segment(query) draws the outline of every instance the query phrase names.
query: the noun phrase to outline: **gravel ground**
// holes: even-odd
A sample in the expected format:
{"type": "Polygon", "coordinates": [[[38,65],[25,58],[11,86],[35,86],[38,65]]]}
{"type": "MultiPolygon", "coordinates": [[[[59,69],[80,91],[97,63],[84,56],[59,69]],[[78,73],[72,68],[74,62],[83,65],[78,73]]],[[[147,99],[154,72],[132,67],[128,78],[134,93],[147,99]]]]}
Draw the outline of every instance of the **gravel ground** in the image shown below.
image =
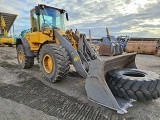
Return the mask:
{"type": "MultiPolygon", "coordinates": [[[[114,111],[110,109],[103,107],[92,102],[87,99],[86,93],[84,88],[85,80],[76,73],[71,69],[68,76],[60,82],[52,84],[44,80],[39,70],[39,67],[36,61],[34,66],[30,69],[19,69],[16,58],[16,51],[14,47],[0,47],[0,108],[0,120],[43,120],[66,119],[97,119],[126,120],[160,120],[160,99],[144,102],[134,102],[133,104],[134,106],[128,109],[128,113],[123,115],[119,115],[114,111]]],[[[139,54],[136,58],[136,63],[138,68],[153,71],[160,75],[160,57],[149,55],[143,55],[139,54]]]]}

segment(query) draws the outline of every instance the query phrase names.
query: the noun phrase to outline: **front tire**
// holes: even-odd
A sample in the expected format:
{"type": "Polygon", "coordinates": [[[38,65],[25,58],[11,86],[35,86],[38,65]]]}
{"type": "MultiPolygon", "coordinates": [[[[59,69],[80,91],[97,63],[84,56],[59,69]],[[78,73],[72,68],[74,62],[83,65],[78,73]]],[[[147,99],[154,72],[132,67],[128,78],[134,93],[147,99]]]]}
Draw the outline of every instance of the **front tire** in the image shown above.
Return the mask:
{"type": "Polygon", "coordinates": [[[39,57],[39,63],[40,69],[44,77],[48,80],[52,82],[56,82],[56,81],[60,80],[66,76],[70,68],[69,63],[69,57],[67,51],[63,47],[56,44],[45,44],[45,46],[44,44],[40,50],[39,57]]]}
{"type": "Polygon", "coordinates": [[[21,68],[25,69],[30,68],[34,65],[34,57],[28,57],[26,54],[26,52],[24,46],[21,44],[17,46],[17,56],[18,62],[21,68]]]}

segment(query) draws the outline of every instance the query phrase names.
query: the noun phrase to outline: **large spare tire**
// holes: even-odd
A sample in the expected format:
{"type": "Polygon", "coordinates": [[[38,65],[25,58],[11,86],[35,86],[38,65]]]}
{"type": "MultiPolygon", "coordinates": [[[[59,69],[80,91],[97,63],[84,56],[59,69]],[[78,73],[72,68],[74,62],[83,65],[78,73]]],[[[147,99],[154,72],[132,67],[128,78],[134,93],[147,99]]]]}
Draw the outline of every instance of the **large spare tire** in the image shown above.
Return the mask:
{"type": "Polygon", "coordinates": [[[160,76],[157,74],[153,72],[144,70],[135,69],[131,69],[127,68],[129,69],[118,69],[109,71],[107,75],[106,76],[106,82],[107,82],[109,87],[113,94],[117,95],[117,96],[126,98],[127,99],[132,99],[140,101],[156,99],[159,97],[160,97],[160,76]]]}

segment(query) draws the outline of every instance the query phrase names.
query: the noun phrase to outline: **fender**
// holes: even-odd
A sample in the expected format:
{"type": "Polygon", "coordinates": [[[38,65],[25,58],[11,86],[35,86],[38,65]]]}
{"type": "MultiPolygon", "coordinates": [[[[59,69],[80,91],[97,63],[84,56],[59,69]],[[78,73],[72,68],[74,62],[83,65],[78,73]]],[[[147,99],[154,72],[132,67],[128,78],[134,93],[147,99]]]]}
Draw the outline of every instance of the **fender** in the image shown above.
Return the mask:
{"type": "Polygon", "coordinates": [[[16,48],[17,48],[19,44],[23,44],[24,48],[26,52],[26,55],[29,57],[34,57],[35,56],[31,50],[30,51],[30,47],[28,41],[27,42],[26,38],[22,37],[21,38],[17,38],[16,43],[16,48]]]}

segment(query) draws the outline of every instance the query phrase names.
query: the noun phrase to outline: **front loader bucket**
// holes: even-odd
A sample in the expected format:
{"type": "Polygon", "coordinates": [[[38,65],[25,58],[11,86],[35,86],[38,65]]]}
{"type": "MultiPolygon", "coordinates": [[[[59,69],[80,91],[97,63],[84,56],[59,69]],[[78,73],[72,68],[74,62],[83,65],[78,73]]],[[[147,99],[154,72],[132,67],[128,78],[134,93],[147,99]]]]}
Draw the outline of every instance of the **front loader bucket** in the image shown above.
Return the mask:
{"type": "Polygon", "coordinates": [[[114,96],[111,91],[107,84],[107,80],[105,77],[108,71],[119,68],[136,68],[135,61],[136,53],[122,53],[124,54],[112,57],[108,57],[104,56],[99,58],[95,60],[92,60],[89,67],[89,75],[86,79],[85,87],[88,97],[90,100],[95,102],[106,107],[113,109],[117,111],[117,113],[122,114],[127,113],[127,108],[132,106],[131,102],[132,101],[128,100],[114,96]]]}

